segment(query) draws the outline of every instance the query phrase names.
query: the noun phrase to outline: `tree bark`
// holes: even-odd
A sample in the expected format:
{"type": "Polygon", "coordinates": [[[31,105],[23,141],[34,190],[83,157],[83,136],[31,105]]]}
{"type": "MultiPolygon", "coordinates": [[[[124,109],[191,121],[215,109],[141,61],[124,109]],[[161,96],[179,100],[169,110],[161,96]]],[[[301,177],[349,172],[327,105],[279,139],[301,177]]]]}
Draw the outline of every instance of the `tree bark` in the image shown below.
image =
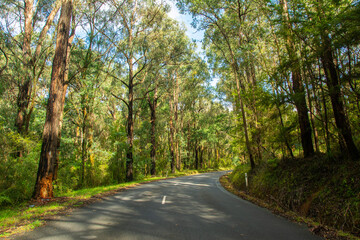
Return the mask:
{"type": "MultiPolygon", "coordinates": [[[[86,185],[85,182],[86,168],[87,156],[87,126],[86,128],[88,114],[87,113],[87,108],[84,106],[83,105],[82,113],[83,117],[82,121],[81,134],[81,187],[83,187],[86,185]]],[[[82,96],[82,103],[80,104],[84,105],[84,104],[85,98],[86,97],[82,96]]]]}
{"type": "Polygon", "coordinates": [[[184,160],[184,168],[185,168],[189,169],[191,164],[190,165],[191,160],[190,162],[191,145],[191,127],[190,122],[188,122],[187,127],[187,157],[185,162],[184,160]]]}
{"type": "Polygon", "coordinates": [[[358,150],[353,140],[352,133],[348,117],[347,117],[342,97],[339,78],[334,62],[332,50],[331,45],[331,41],[327,35],[323,34],[322,36],[323,44],[322,54],[321,59],[326,78],[326,82],[328,87],[334,115],[336,125],[339,130],[341,135],[345,141],[346,149],[351,159],[359,160],[360,155],[358,150]]]}
{"type": "MultiPolygon", "coordinates": [[[[256,167],[253,155],[253,151],[251,147],[248,130],[248,125],[245,110],[245,108],[241,94],[243,90],[245,93],[245,88],[240,79],[241,75],[238,64],[237,59],[233,50],[231,44],[229,37],[224,29],[219,23],[220,22],[215,21],[214,23],[218,28],[225,40],[227,47],[229,51],[230,57],[228,60],[230,64],[234,74],[236,84],[237,96],[236,100],[239,105],[240,105],[241,115],[243,123],[244,132],[246,144],[246,148],[249,155],[250,165],[251,163],[251,168],[254,169],[256,167]]],[[[219,18],[216,15],[215,18],[219,18]]],[[[223,56],[227,58],[225,55],[223,56]]],[[[237,2],[240,3],[240,1],[237,2]]]]}
{"type": "Polygon", "coordinates": [[[170,148],[171,164],[171,172],[174,173],[175,173],[176,161],[174,151],[175,153],[174,136],[175,133],[173,119],[172,113],[173,115],[173,104],[170,96],[170,110],[169,123],[170,133],[169,144],[170,148]]]}
{"type": "Polygon", "coordinates": [[[240,108],[243,124],[244,131],[245,137],[245,142],[247,150],[249,155],[250,165],[251,165],[251,169],[255,169],[255,163],[249,137],[248,130],[246,114],[245,112],[245,108],[242,97],[241,98],[240,81],[236,73],[235,72],[235,77],[237,90],[239,105],[240,103],[240,108]]]}
{"type": "Polygon", "coordinates": [[[198,170],[199,168],[199,159],[198,155],[199,155],[198,153],[199,149],[197,145],[197,141],[195,144],[194,150],[195,156],[195,169],[198,170]]]}
{"type": "MultiPolygon", "coordinates": [[[[279,114],[279,118],[281,126],[281,131],[280,133],[284,141],[285,145],[287,149],[290,154],[291,158],[294,159],[294,155],[292,150],[288,139],[288,135],[287,132],[284,132],[285,126],[283,120],[282,114],[278,101],[276,101],[275,105],[277,110],[279,114]]],[[[274,86],[273,87],[274,95],[279,95],[278,91],[276,90],[274,86]]],[[[283,155],[285,155],[284,153],[283,155]]]]}
{"type": "Polygon", "coordinates": [[[301,78],[300,72],[294,69],[293,68],[292,74],[293,78],[293,89],[295,94],[294,99],[295,104],[298,114],[298,120],[300,128],[301,140],[302,145],[303,149],[304,157],[309,157],[313,155],[314,155],[314,150],[312,140],[312,134],[311,127],[308,114],[308,110],[305,97],[305,93],[301,78]]]}
{"type": "Polygon", "coordinates": [[[26,135],[28,131],[32,110],[29,110],[29,106],[31,98],[32,89],[34,77],[31,72],[35,70],[36,61],[40,55],[43,42],[56,14],[60,8],[60,4],[56,4],[55,6],[48,16],[47,20],[41,32],[37,43],[36,50],[34,54],[31,53],[31,41],[33,30],[33,26],[34,12],[33,8],[34,4],[34,0],[25,0],[24,16],[25,20],[24,27],[24,36],[22,48],[23,52],[23,65],[24,69],[23,76],[19,83],[18,87],[19,89],[17,99],[17,113],[15,121],[15,126],[17,130],[20,134],[26,135]]]}
{"type": "Polygon", "coordinates": [[[72,5],[72,0],[66,0],[62,4],[57,33],[56,46],[52,69],[51,82],[48,102],[47,107],[46,121],[44,126],[42,147],[41,151],[39,164],[33,198],[53,198],[53,187],[52,183],[56,175],[57,169],[57,151],[61,129],[61,117],[63,110],[65,97],[63,97],[65,93],[67,84],[65,81],[67,66],[68,43],[73,4],[72,5]]]}
{"type": "Polygon", "coordinates": [[[286,39],[287,43],[286,45],[288,53],[290,58],[292,75],[293,86],[292,88],[294,92],[294,101],[298,114],[298,120],[300,128],[301,140],[302,145],[303,149],[304,157],[309,157],[314,155],[314,150],[312,140],[312,132],[308,114],[308,110],[306,101],[306,97],[303,84],[301,77],[300,67],[300,63],[298,58],[296,55],[296,50],[293,42],[291,38],[290,33],[292,28],[288,14],[288,9],[286,0],[281,0],[280,3],[282,6],[283,14],[283,18],[286,25],[285,27],[286,31],[286,39]]]}
{"type": "Polygon", "coordinates": [[[23,47],[22,45],[24,64],[23,62],[24,67],[23,80],[19,84],[19,91],[17,99],[17,103],[18,111],[16,119],[15,125],[19,133],[23,134],[28,131],[24,127],[26,126],[25,121],[27,118],[27,109],[29,104],[32,86],[31,75],[30,71],[31,63],[31,47],[30,49],[31,42],[32,30],[33,8],[33,4],[34,4],[33,0],[25,0],[24,17],[25,17],[23,47]]]}
{"type": "MultiPolygon", "coordinates": [[[[250,124],[251,128],[255,129],[255,131],[252,131],[252,139],[253,143],[256,143],[258,161],[261,161],[262,158],[262,154],[261,149],[262,149],[261,142],[261,130],[258,125],[259,119],[259,111],[257,110],[256,103],[256,95],[251,95],[251,99],[250,108],[253,113],[253,119],[251,119],[250,124]]],[[[253,62],[254,60],[252,55],[248,53],[246,56],[247,56],[247,62],[245,67],[245,71],[248,84],[250,86],[250,90],[251,92],[255,92],[257,88],[256,75],[255,67],[253,62]]],[[[247,37],[249,42],[252,40],[247,37]]]]}
{"type": "Polygon", "coordinates": [[[157,86],[155,86],[154,93],[154,99],[152,100],[151,101],[149,96],[148,101],[150,109],[151,118],[150,123],[151,121],[151,131],[150,135],[151,141],[151,149],[150,153],[151,161],[151,170],[150,168],[151,175],[156,175],[156,111],[158,98],[157,95],[157,86]]]}
{"type": "Polygon", "coordinates": [[[126,157],[126,181],[128,182],[133,180],[133,148],[134,130],[133,111],[134,95],[133,88],[134,88],[132,72],[132,58],[130,58],[129,61],[129,67],[130,71],[129,75],[128,92],[128,99],[129,97],[128,106],[127,128],[127,139],[128,145],[126,157]]]}
{"type": "MultiPolygon", "coordinates": [[[[314,110],[312,101],[314,101],[311,98],[312,94],[309,88],[309,83],[306,77],[305,78],[305,83],[307,95],[308,103],[309,103],[310,117],[311,125],[313,130],[313,134],[315,147],[316,152],[320,152],[319,148],[318,133],[315,123],[315,112],[314,110]]],[[[308,66],[310,78],[311,77],[313,80],[315,77],[311,70],[311,66],[308,66]]],[[[314,89],[315,87],[314,80],[312,86],[313,91],[315,91],[314,89]]],[[[314,96],[315,98],[315,95],[314,96]]]]}
{"type": "Polygon", "coordinates": [[[180,170],[181,167],[180,156],[179,142],[178,131],[179,126],[178,119],[178,111],[179,85],[179,80],[176,72],[175,80],[174,97],[174,138],[175,144],[174,148],[175,152],[176,168],[178,170],[180,170]]]}
{"type": "Polygon", "coordinates": [[[199,157],[200,169],[203,169],[204,167],[204,159],[203,158],[204,148],[202,145],[199,150],[200,152],[199,157]]]}

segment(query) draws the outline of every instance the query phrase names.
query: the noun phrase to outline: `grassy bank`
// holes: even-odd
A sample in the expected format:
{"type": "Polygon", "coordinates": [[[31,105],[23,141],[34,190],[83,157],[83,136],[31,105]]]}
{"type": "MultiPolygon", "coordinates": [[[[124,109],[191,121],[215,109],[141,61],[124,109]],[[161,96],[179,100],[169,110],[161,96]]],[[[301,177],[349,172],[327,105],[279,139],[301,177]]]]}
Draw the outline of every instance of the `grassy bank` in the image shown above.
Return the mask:
{"type": "Polygon", "coordinates": [[[70,213],[73,209],[99,200],[105,197],[138,185],[163,179],[196,174],[203,172],[207,172],[223,170],[226,169],[207,169],[205,170],[188,170],[171,174],[168,176],[149,177],[141,180],[109,186],[103,186],[78,190],[60,194],[51,200],[41,201],[32,201],[24,202],[18,205],[0,209],[0,238],[6,238],[12,235],[33,229],[44,224],[46,220],[53,218],[58,215],[70,213]]]}
{"type": "Polygon", "coordinates": [[[355,236],[360,237],[360,162],[350,161],[346,161],[342,159],[329,158],[326,156],[317,156],[312,158],[302,159],[272,160],[267,163],[257,167],[256,171],[250,171],[250,167],[247,165],[238,166],[229,176],[229,180],[236,189],[261,200],[272,206],[276,206],[284,211],[291,211],[297,214],[301,218],[308,218],[322,226],[329,226],[336,229],[350,233],[355,236]],[[244,174],[249,173],[249,186],[246,187],[244,174]]]}

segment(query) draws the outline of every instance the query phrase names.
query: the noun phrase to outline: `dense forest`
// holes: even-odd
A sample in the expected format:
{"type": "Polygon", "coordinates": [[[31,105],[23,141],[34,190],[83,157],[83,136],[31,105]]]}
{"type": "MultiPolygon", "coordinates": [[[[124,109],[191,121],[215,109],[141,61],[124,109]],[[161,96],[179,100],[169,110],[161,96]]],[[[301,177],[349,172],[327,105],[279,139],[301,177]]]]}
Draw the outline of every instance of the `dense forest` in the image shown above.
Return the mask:
{"type": "Polygon", "coordinates": [[[198,53],[195,42],[186,36],[185,27],[169,16],[169,5],[161,1],[145,0],[1,0],[0,17],[0,205],[4,206],[32,198],[50,198],[58,193],[81,188],[125,182],[151,175],[165,175],[187,169],[199,169],[227,167],[249,162],[252,170],[275,159],[311,158],[320,154],[343,161],[359,161],[360,123],[360,2],[356,0],[216,0],[177,0],[177,6],[181,11],[192,15],[194,27],[205,32],[202,47],[205,54],[198,53]]]}

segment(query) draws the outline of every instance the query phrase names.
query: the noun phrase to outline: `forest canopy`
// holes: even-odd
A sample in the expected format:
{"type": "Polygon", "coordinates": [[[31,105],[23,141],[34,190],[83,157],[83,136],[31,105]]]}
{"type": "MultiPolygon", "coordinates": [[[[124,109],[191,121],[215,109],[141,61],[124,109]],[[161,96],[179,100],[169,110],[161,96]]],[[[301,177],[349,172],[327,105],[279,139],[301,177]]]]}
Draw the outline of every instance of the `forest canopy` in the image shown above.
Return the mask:
{"type": "Polygon", "coordinates": [[[77,189],[141,179],[148,175],[164,175],[188,169],[215,169],[249,163],[252,169],[275,159],[310,158],[317,154],[359,161],[360,124],[360,64],[359,60],[360,48],[360,2],[356,0],[281,0],[277,1],[261,0],[177,0],[177,6],[181,12],[191,14],[194,27],[205,32],[202,47],[204,53],[199,53],[194,42],[187,36],[185,27],[169,16],[170,6],[164,2],[149,0],[52,0],[46,1],[24,0],[1,0],[0,15],[0,185],[0,205],[8,205],[31,198],[50,198],[59,193],[77,189]]]}

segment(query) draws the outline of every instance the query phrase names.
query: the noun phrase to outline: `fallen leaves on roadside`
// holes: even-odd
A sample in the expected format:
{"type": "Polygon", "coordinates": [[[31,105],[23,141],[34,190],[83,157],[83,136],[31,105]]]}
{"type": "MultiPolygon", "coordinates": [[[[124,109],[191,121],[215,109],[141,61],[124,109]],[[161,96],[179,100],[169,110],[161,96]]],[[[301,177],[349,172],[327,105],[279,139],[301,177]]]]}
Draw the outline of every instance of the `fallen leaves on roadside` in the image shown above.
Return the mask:
{"type": "Polygon", "coordinates": [[[251,202],[257,205],[268,209],[274,213],[295,222],[299,222],[307,224],[311,232],[327,240],[354,240],[353,237],[344,236],[340,236],[335,229],[321,225],[314,225],[311,220],[300,217],[295,213],[293,212],[286,211],[281,208],[273,203],[269,203],[257,198],[252,196],[248,193],[246,191],[242,191],[235,188],[231,183],[229,178],[227,174],[222,176],[219,180],[222,186],[228,191],[241,198],[251,202]]]}

